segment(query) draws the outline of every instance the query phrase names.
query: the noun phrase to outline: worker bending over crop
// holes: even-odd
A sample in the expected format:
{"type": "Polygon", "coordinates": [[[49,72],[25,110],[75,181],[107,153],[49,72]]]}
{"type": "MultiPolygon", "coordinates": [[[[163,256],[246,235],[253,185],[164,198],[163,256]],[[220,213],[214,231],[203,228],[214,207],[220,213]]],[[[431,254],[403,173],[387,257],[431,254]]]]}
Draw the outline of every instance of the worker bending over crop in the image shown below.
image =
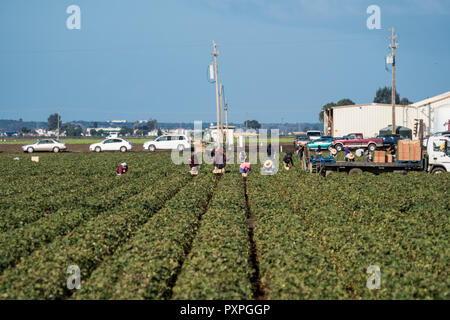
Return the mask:
{"type": "Polygon", "coordinates": [[[121,163],[117,169],[117,175],[121,175],[126,173],[130,171],[130,170],[126,162],[122,162],[124,163],[121,163]]]}
{"type": "Polygon", "coordinates": [[[321,146],[318,146],[316,153],[316,155],[322,155],[322,151],[321,146]]]}
{"type": "Polygon", "coordinates": [[[191,175],[198,175],[199,169],[199,162],[197,156],[195,152],[195,150],[192,146],[191,150],[190,167],[190,171],[191,175]]]}
{"type": "Polygon", "coordinates": [[[288,170],[291,166],[295,166],[294,165],[292,157],[292,153],[288,152],[286,152],[284,157],[283,160],[283,164],[285,169],[288,170]]]}
{"type": "Polygon", "coordinates": [[[251,170],[251,164],[248,162],[243,162],[240,166],[240,171],[243,177],[247,177],[248,172],[251,170]]]}
{"type": "Polygon", "coordinates": [[[213,172],[214,173],[225,173],[226,162],[226,158],[224,153],[223,153],[222,149],[218,148],[216,152],[214,154],[214,159],[213,164],[215,168],[213,172]]]}

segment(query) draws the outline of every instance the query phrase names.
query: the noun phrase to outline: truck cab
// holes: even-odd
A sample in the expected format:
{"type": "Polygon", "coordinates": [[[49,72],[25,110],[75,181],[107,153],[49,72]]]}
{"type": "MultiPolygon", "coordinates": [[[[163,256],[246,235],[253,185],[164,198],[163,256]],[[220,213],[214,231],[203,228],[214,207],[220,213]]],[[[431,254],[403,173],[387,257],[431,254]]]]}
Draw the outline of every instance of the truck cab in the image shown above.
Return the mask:
{"type": "Polygon", "coordinates": [[[450,137],[446,136],[432,136],[428,138],[427,147],[427,154],[425,158],[425,170],[433,174],[448,172],[450,172],[450,137]]]}

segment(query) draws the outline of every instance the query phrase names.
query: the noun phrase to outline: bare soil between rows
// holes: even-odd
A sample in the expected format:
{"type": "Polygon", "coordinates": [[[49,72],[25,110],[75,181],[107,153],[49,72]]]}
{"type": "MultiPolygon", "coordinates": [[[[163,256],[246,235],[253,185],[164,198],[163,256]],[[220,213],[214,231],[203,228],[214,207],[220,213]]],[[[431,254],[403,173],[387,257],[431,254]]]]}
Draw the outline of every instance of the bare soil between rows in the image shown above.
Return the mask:
{"type": "MultiPolygon", "coordinates": [[[[24,144],[0,144],[0,153],[23,153],[21,148],[24,144]]],[[[87,153],[91,152],[89,149],[89,144],[70,144],[65,152],[74,153],[87,153]]],[[[293,143],[283,143],[279,145],[283,147],[283,151],[294,152],[293,143]]],[[[149,152],[148,150],[144,150],[141,145],[135,145],[131,152],[136,153],[149,152]]],[[[155,152],[170,152],[170,150],[158,150],[155,152]]],[[[246,150],[248,153],[248,146],[246,150]]]]}

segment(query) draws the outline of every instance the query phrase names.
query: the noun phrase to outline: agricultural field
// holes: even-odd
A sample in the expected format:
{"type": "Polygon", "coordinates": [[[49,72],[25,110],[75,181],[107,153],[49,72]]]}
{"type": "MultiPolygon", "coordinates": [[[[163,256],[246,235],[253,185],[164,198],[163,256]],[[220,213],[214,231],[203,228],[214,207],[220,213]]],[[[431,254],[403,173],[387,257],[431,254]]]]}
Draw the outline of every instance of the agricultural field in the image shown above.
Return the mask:
{"type": "Polygon", "coordinates": [[[406,175],[392,174],[348,176],[340,173],[331,174],[326,178],[301,171],[298,160],[291,171],[280,170],[275,176],[261,176],[257,165],[245,181],[239,173],[238,165],[227,165],[227,173],[220,177],[212,175],[212,165],[202,165],[198,177],[190,177],[187,165],[174,165],[168,153],[39,154],[40,162],[31,162],[29,154],[19,154],[20,160],[13,160],[17,154],[0,154],[0,192],[0,299],[299,299],[450,299],[450,174],[430,175],[420,172],[413,172],[406,175]],[[369,266],[378,266],[381,278],[379,289],[368,289],[369,266]],[[79,268],[80,287],[71,289],[68,283],[70,265],[79,268]],[[127,162],[131,170],[128,174],[116,177],[115,168],[123,161],[127,162]]]}

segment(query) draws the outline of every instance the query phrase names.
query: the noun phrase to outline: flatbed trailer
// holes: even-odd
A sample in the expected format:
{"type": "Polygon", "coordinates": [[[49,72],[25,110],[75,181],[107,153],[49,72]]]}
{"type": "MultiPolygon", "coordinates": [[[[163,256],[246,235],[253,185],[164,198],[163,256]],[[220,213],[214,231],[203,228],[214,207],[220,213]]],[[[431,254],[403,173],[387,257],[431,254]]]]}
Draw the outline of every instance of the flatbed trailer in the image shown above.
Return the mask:
{"type": "Polygon", "coordinates": [[[310,171],[311,173],[315,172],[326,176],[332,172],[345,172],[350,175],[357,174],[364,172],[369,172],[375,174],[390,172],[406,174],[409,171],[422,171],[423,169],[422,162],[410,163],[386,163],[364,162],[343,162],[327,163],[319,163],[313,166],[310,166],[310,171]]]}

